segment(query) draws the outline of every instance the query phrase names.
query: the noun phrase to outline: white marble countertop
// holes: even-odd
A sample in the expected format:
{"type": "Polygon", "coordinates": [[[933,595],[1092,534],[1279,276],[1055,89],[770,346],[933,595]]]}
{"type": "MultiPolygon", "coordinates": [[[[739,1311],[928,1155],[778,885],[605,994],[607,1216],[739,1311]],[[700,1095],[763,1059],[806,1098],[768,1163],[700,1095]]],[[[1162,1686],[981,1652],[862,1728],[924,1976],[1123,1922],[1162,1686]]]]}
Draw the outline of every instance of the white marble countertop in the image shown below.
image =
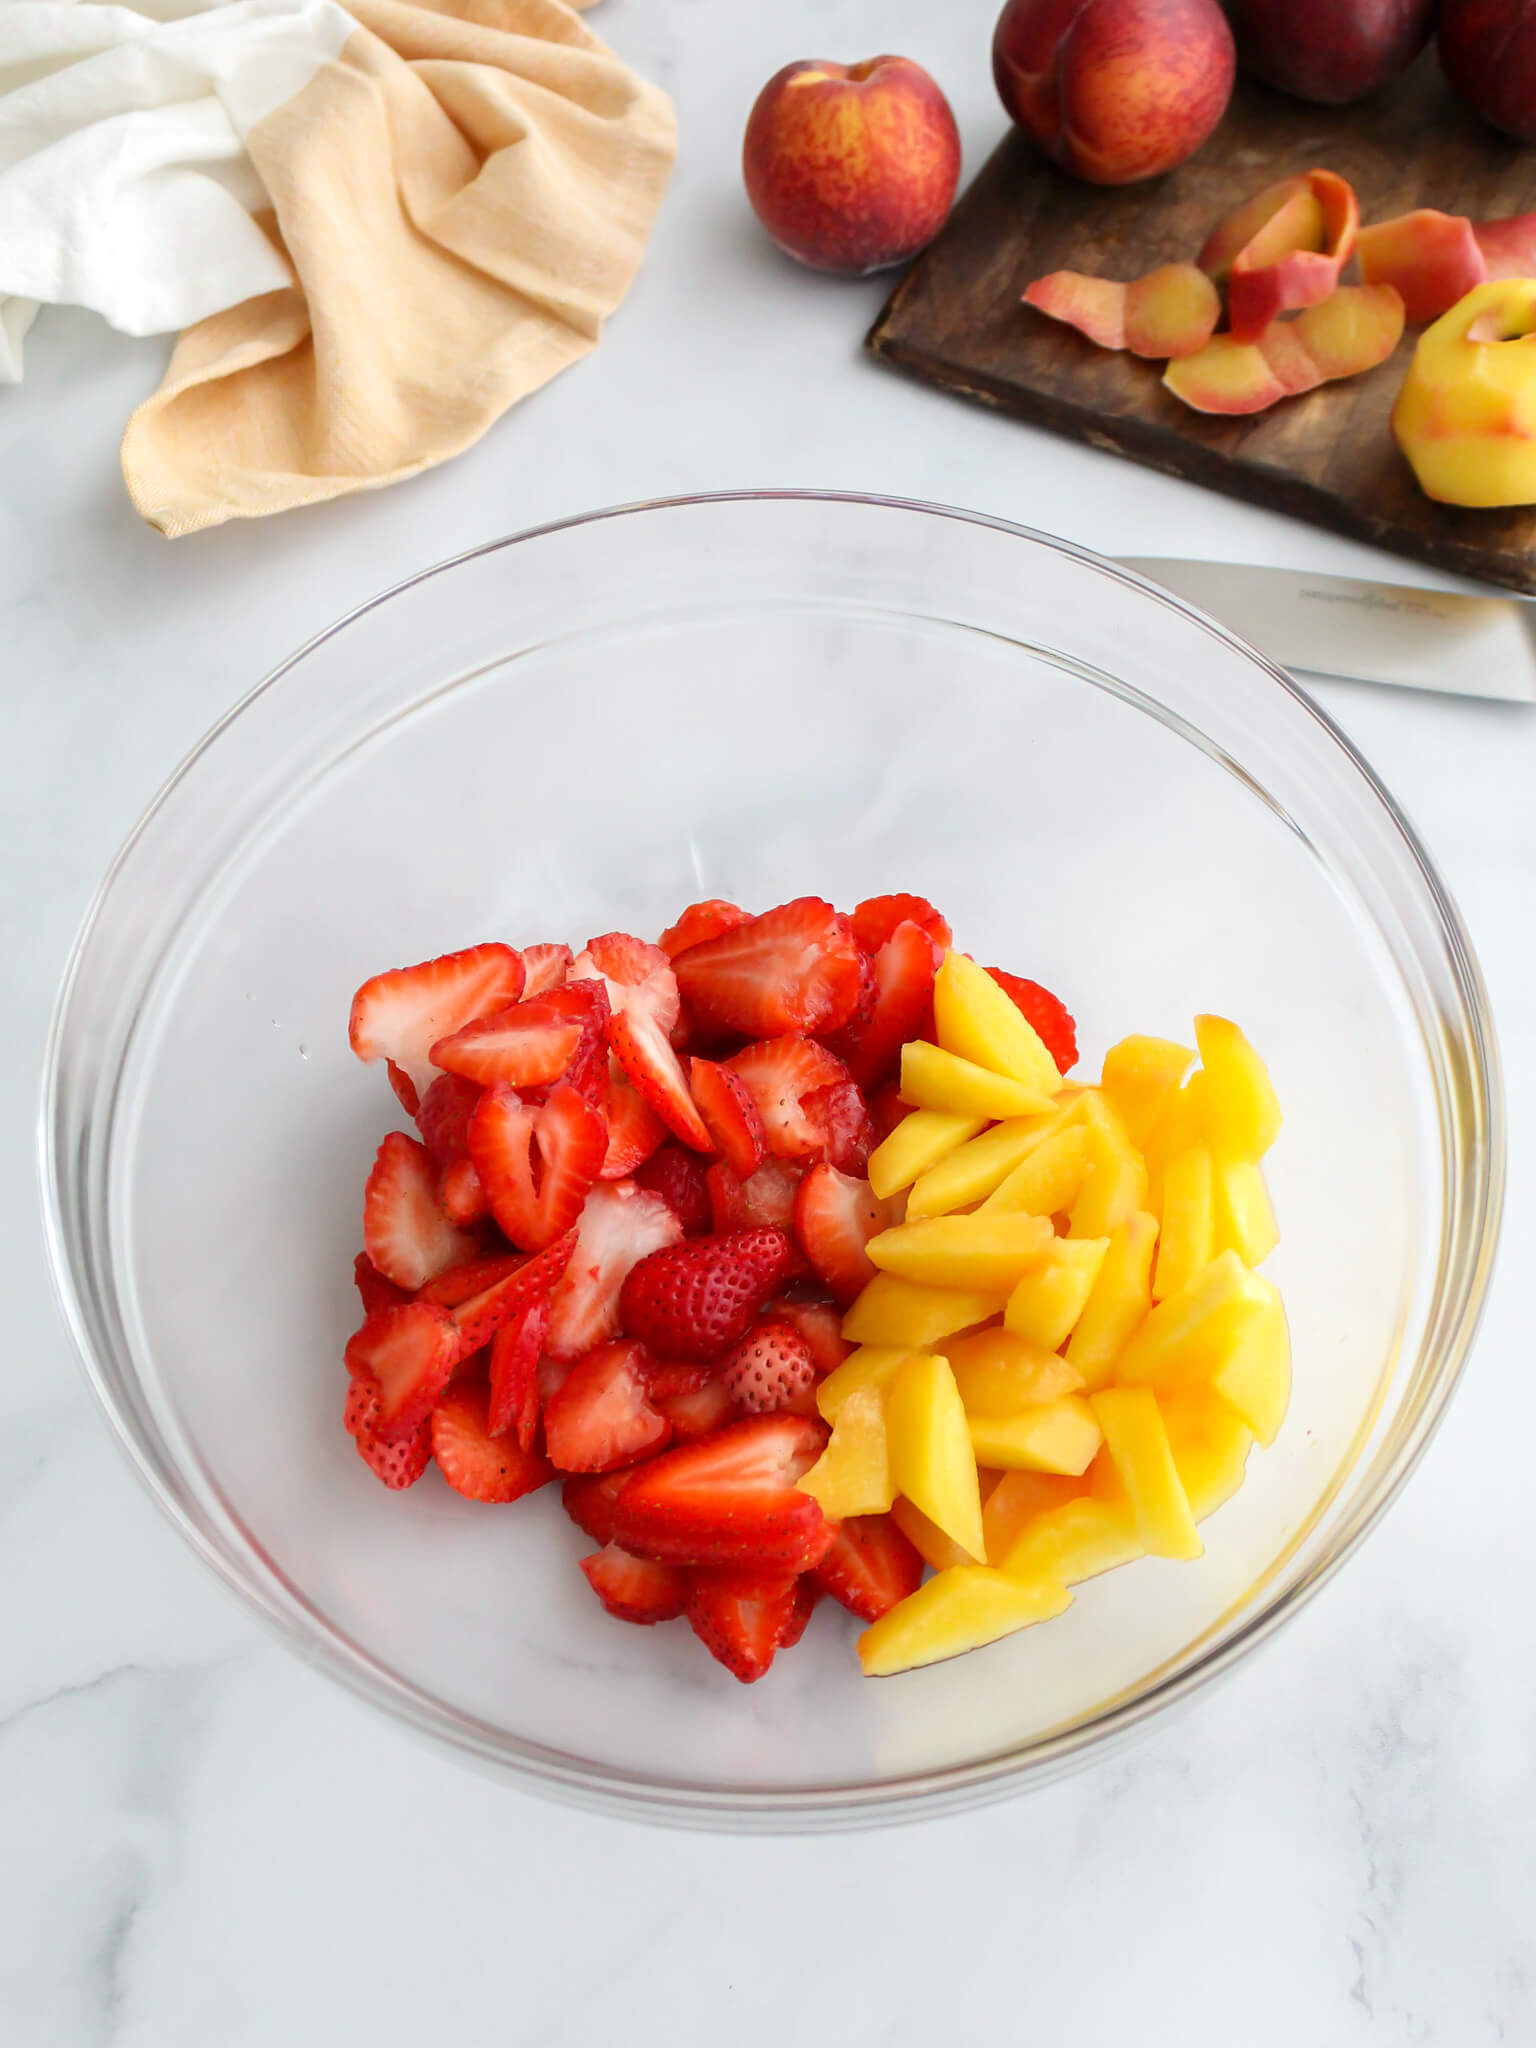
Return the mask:
{"type": "Polygon", "coordinates": [[[690,0],[607,0],[601,32],[676,95],[683,139],[680,169],[642,278],[597,355],[524,404],[459,462],[395,490],[169,544],[136,522],[115,467],[120,425],[161,373],[166,344],[123,340],[82,314],[43,314],[23,387],[0,391],[0,683],[10,740],[0,777],[5,950],[0,1175],[0,1581],[0,2036],[10,2048],[255,2048],[333,2040],[394,2048],[428,2035],[582,2048],[609,2039],[821,2048],[1035,2038],[1162,2048],[1536,2041],[1536,1662],[1533,1296],[1536,963],[1528,910],[1536,853],[1536,715],[1344,684],[1319,692],[1416,821],[1470,922],[1503,1036],[1513,1141],[1504,1255],[1468,1381],[1407,1494],[1349,1569],[1232,1681],[1120,1760],[982,1814],[861,1838],[730,1840],[612,1824],[507,1791],[399,1734],[278,1648],[192,1558],[131,1477],[87,1396],[46,1277],[31,1156],[37,1075],[52,990],[94,881],[182,751],[273,662],[352,603],[445,554],[559,514],[657,494],[742,485],[823,485],[930,497],[1035,523],[1108,552],[1185,552],[1412,575],[1350,546],[948,400],[867,364],[858,344],[884,290],[797,273],[758,236],[738,190],[738,133],[756,86],[790,56],[898,49],[929,64],[953,96],[973,170],[1001,127],[985,60],[993,0],[789,0],[757,10],[690,0]]]}

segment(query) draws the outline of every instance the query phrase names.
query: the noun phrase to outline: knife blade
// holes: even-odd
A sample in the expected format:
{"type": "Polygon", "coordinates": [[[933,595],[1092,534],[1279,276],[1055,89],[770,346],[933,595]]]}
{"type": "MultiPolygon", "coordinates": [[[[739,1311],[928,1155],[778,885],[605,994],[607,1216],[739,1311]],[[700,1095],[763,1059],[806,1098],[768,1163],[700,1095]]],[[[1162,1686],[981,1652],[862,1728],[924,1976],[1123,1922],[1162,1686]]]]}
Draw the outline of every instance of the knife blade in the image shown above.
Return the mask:
{"type": "Polygon", "coordinates": [[[1277,567],[1155,557],[1121,557],[1122,564],[1188,600],[1240,634],[1278,665],[1322,675],[1510,702],[1536,703],[1536,604],[1517,595],[1480,596],[1277,567]]]}

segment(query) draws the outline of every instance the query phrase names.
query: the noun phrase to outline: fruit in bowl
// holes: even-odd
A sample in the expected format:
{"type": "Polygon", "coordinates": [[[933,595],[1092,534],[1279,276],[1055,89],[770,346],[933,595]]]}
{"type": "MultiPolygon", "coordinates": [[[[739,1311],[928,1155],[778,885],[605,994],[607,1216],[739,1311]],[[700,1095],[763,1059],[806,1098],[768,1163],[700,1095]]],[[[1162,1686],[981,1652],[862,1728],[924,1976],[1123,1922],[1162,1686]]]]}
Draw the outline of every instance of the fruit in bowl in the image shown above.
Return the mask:
{"type": "Polygon", "coordinates": [[[1011,119],[1063,168],[1088,182],[1113,186],[1168,173],[1195,153],[1216,127],[1230,98],[1236,68],[1231,30],[1217,0],[1008,0],[996,24],[992,55],[996,88],[1011,119]]]}
{"type": "Polygon", "coordinates": [[[862,276],[906,261],[933,239],[948,217],[960,175],[960,142],[952,111],[940,87],[922,67],[900,56],[880,56],[849,66],[827,61],[800,61],[787,65],[764,86],[749,115],[743,146],[743,174],[748,198],[759,220],[782,250],[811,268],[848,276],[862,276]]]}
{"type": "Polygon", "coordinates": [[[1245,1038],[1223,1019],[1197,1019],[1198,1051],[1140,1038],[1113,1048],[1097,1087],[1066,1082],[1078,1056],[1073,1018],[1048,990],[954,950],[948,922],[922,897],[889,894],[844,914],[806,897],[754,916],[721,899],[694,904],[654,943],[613,931],[584,945],[487,943],[369,979],[353,999],[349,1039],[361,1059],[380,1062],[417,1134],[386,1134],[368,1179],[355,1277],[365,1315],[346,1348],[345,1432],[387,1489],[407,1491],[435,1464],[450,1489],[483,1506],[508,1506],[559,1482],[564,1510],[598,1547],[578,1562],[590,1590],[615,1619],[647,1626],[680,1619],[738,1680],[754,1682],[796,1641],[823,1594],[868,1624],[858,1654],[877,1676],[952,1656],[1063,1612],[1074,1581],[1148,1554],[1198,1558],[1196,1523],[1240,1485],[1250,1443],[1273,1441],[1289,1395],[1289,1345],[1277,1291],[1254,1271],[1277,1240],[1258,1162],[1279,1130],[1274,1091],[1245,1038]]]}

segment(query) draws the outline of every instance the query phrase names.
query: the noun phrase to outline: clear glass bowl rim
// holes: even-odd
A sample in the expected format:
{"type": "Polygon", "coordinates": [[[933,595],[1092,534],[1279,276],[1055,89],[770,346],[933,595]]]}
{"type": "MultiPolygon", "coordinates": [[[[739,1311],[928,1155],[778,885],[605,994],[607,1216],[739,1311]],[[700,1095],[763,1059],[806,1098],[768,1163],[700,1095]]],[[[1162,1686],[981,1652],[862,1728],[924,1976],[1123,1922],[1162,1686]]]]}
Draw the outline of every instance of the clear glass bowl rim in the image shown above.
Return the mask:
{"type": "Polygon", "coordinates": [[[485,1767],[509,1772],[547,1794],[625,1817],[693,1826],[772,1830],[865,1826],[959,1810],[1054,1778],[1128,1742],[1153,1718],[1220,1677],[1302,1608],[1331,1579],[1380,1521],[1424,1455],[1460,1379],[1483,1312],[1501,1221],[1507,1144],[1503,1085],[1494,1025],[1482,975],[1459,911],[1404,812],[1342,730],[1285,672],[1216,620],[1154,583],[1091,549],[1001,517],[916,499],[849,491],[773,489],[684,494],[606,507],[521,530],[448,557],[353,607],[294,651],[216,721],[169,775],[113,857],[82,919],[55,998],[43,1060],[37,1138],[45,1238],[54,1286],[88,1384],[120,1446],[149,1494],[196,1553],[290,1648],[376,1708],[485,1767]],[[764,502],[839,504],[914,513],[1015,536],[1087,564],[1196,622],[1266,673],[1342,753],[1382,808],[1432,909],[1466,1016],[1483,1144],[1454,1258],[1442,1249],[1429,1327],[1438,1332],[1433,1391],[1408,1434],[1340,1535],[1295,1584],[1263,1600],[1228,1635],[1167,1676],[1063,1731],[976,1762],[853,1787],[755,1790],[681,1785],[514,1751],[497,1729],[428,1700],[297,1602],[276,1598],[275,1573],[264,1583],[212,1539],[155,1465],[112,1387],[114,1370],[134,1378],[133,1361],[102,1358],[84,1313],[69,1248],[67,1159],[61,1147],[60,1088],[73,993],[94,932],[137,841],[228,726],[316,650],[398,595],[466,563],[572,529],[666,511],[764,502]]]}

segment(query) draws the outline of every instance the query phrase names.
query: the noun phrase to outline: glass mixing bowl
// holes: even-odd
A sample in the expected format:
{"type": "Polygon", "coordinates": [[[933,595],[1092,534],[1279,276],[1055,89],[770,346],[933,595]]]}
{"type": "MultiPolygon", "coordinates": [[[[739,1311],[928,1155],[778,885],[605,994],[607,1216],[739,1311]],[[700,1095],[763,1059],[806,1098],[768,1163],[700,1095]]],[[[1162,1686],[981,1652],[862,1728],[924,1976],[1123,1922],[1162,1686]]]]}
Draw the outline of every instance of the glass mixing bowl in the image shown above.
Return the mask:
{"type": "Polygon", "coordinates": [[[1319,708],[1231,634],[1136,576],[1042,534],[928,505],[769,493],[679,501],[598,514],[497,543],[426,573],[353,614],[294,656],[213,730],[167,784],[108,873],[62,987],[46,1066],[43,1139],[46,1215],[63,1303],[97,1394],[146,1485],[200,1554],[305,1656],[384,1711],[530,1786],[629,1814],[732,1827],[830,1827],[958,1807],[1038,1782],[1106,1750],[1251,1650],[1340,1567],[1423,1452],[1466,1358],[1495,1249],[1504,1150],[1497,1056],[1482,982],[1457,911],[1403,816],[1319,708]],[[1061,990],[1081,1023],[1085,1072],[1127,1030],[1183,1037],[1204,1008],[1238,1018],[1270,1064],[1287,1119],[1269,1174],[1284,1239],[1271,1264],[1293,1323],[1296,1388],[1284,1432],[1213,1520],[1198,1565],[1147,1560],[1084,1585],[1062,1618],[959,1660],[880,1682],[860,1677],[851,1618],[824,1602],[800,1647],[749,1691],[707,1658],[683,1625],[644,1631],[608,1619],[574,1567],[588,1547],[549,1491],[506,1511],[466,1503],[434,1475],[401,1497],[377,1486],[339,1426],[363,1182],[381,1133],[403,1122],[383,1076],[348,1052],[349,997],[371,972],[495,936],[523,942],[623,927],[652,934],[701,894],[763,907],[804,892],[850,902],[883,890],[918,890],[941,905],[966,948],[1061,990]]]}

